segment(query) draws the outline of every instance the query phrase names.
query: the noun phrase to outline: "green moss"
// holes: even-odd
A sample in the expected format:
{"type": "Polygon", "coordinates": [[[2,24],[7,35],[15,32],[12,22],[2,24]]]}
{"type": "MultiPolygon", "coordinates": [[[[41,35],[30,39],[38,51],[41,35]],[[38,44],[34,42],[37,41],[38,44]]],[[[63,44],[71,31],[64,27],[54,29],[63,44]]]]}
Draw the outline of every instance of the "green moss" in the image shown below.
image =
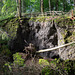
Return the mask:
{"type": "Polygon", "coordinates": [[[31,21],[35,21],[36,19],[36,17],[32,17],[28,20],[31,21]]]}
{"type": "Polygon", "coordinates": [[[42,65],[49,65],[49,62],[47,60],[43,59],[39,59],[39,64],[42,65]]]}
{"type": "Polygon", "coordinates": [[[18,18],[13,18],[15,19],[11,19],[4,27],[1,27],[6,31],[7,31],[10,36],[15,37],[16,35],[17,29],[19,25],[19,23],[18,18]]]}
{"type": "Polygon", "coordinates": [[[73,35],[71,36],[66,38],[67,42],[71,42],[75,39],[75,35],[73,35]]]}
{"type": "Polygon", "coordinates": [[[75,40],[75,31],[73,30],[74,31],[69,31],[71,35],[70,36],[66,36],[68,37],[64,39],[68,42],[73,42],[71,41],[75,40]]]}
{"type": "Polygon", "coordinates": [[[44,22],[53,21],[49,19],[51,18],[47,16],[39,16],[37,17],[31,17],[29,21],[39,22],[37,21],[42,22],[43,21],[44,22]]]}
{"type": "Polygon", "coordinates": [[[65,38],[65,34],[63,33],[61,33],[62,37],[65,38]]]}
{"type": "Polygon", "coordinates": [[[36,18],[36,22],[39,21],[40,22],[44,21],[45,23],[45,17],[43,15],[42,17],[38,17],[36,18]]]}
{"type": "Polygon", "coordinates": [[[62,27],[73,26],[74,25],[74,21],[72,20],[67,16],[61,16],[53,20],[56,22],[58,26],[62,27]]]}

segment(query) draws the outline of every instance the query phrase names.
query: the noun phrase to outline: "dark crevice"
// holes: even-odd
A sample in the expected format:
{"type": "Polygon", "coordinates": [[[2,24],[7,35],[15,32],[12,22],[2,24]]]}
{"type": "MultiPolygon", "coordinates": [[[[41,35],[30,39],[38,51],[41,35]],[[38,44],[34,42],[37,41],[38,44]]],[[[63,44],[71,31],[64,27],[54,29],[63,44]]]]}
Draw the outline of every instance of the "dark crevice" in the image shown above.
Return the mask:
{"type": "Polygon", "coordinates": [[[66,39],[72,35],[73,34],[69,31],[68,31],[64,39],[65,39],[65,44],[69,42],[66,40],[66,39]]]}

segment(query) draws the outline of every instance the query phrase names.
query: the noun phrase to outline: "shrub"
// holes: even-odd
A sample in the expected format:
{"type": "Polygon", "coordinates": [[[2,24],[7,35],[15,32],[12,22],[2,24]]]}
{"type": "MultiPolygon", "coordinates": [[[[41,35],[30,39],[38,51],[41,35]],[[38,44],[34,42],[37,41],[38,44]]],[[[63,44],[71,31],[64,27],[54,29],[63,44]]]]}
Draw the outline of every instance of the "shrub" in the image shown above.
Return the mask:
{"type": "Polygon", "coordinates": [[[49,66],[42,69],[42,75],[75,75],[75,61],[69,60],[65,60],[65,61],[58,59],[57,61],[56,59],[53,61],[51,61],[49,66]]]}
{"type": "Polygon", "coordinates": [[[42,69],[42,75],[58,75],[58,71],[57,71],[53,69],[48,66],[46,66],[46,67],[42,69]]]}
{"type": "Polygon", "coordinates": [[[11,53],[12,52],[8,49],[8,45],[2,45],[0,49],[1,55],[4,55],[10,57],[11,53]]]}
{"type": "Polygon", "coordinates": [[[17,67],[25,66],[24,61],[25,60],[20,57],[22,56],[18,54],[20,53],[15,53],[17,54],[13,54],[14,65],[17,67]]]}

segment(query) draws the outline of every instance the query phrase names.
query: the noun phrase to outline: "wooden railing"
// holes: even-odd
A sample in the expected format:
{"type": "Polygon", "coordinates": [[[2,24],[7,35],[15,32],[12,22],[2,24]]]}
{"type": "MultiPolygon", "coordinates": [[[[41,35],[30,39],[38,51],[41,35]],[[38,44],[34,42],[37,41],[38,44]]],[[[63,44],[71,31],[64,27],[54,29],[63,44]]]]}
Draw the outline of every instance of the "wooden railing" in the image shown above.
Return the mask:
{"type": "Polygon", "coordinates": [[[57,16],[62,15],[66,13],[62,11],[48,11],[44,13],[47,15],[54,15],[52,16],[57,15],[59,15],[57,16]]]}
{"type": "Polygon", "coordinates": [[[37,12],[33,13],[22,13],[22,16],[33,17],[39,16],[39,14],[42,14],[40,12],[36,13],[37,12]]]}

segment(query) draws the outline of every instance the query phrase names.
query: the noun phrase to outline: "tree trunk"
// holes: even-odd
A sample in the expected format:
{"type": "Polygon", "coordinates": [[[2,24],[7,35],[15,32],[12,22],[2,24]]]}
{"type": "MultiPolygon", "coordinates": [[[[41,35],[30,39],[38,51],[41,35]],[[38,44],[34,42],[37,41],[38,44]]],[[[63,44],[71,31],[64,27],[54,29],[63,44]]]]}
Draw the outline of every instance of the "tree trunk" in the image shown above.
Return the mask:
{"type": "Polygon", "coordinates": [[[41,12],[43,15],[44,10],[43,5],[43,0],[40,0],[41,6],[41,12]]]}
{"type": "Polygon", "coordinates": [[[21,0],[19,0],[19,15],[17,16],[21,17],[21,0]]]}
{"type": "Polygon", "coordinates": [[[58,0],[56,0],[56,11],[58,11],[58,0]]]}
{"type": "Polygon", "coordinates": [[[75,10],[75,0],[74,1],[74,12],[75,10]]]}
{"type": "Polygon", "coordinates": [[[19,7],[18,0],[16,0],[17,8],[17,14],[16,14],[18,17],[19,13],[19,7]]]}
{"type": "Polygon", "coordinates": [[[51,11],[51,7],[50,0],[49,1],[49,11],[51,11]]]}
{"type": "Polygon", "coordinates": [[[63,11],[65,11],[65,0],[63,0],[63,11]]]}
{"type": "MultiPolygon", "coordinates": [[[[1,5],[0,10],[0,16],[1,14],[2,4],[1,5]]],[[[3,2],[1,1],[3,0],[0,0],[1,3],[3,2]]]]}
{"type": "Polygon", "coordinates": [[[24,6],[23,5],[24,1],[22,0],[22,14],[24,12],[23,8],[24,6]]]}

